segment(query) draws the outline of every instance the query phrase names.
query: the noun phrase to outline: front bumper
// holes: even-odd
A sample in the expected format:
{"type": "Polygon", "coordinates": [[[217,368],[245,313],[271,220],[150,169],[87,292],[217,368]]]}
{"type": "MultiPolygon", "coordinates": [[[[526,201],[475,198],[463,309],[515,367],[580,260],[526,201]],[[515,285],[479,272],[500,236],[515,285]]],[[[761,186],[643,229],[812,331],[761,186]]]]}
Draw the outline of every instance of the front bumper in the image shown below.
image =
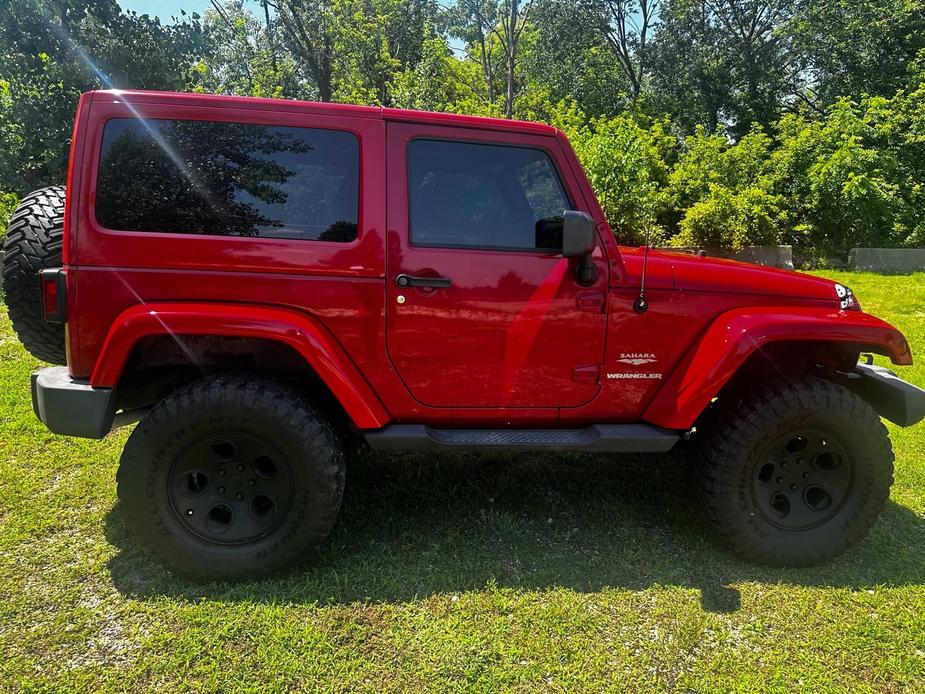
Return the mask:
{"type": "Polygon", "coordinates": [[[864,399],[884,418],[898,425],[905,427],[912,426],[925,418],[925,391],[897,377],[895,373],[886,368],[867,364],[859,364],[853,372],[843,375],[840,383],[864,399]]]}
{"type": "Polygon", "coordinates": [[[98,439],[106,436],[112,430],[114,418],[113,390],[109,388],[95,388],[86,383],[71,378],[66,367],[49,367],[33,373],[31,383],[33,408],[36,415],[53,433],[72,436],[98,439]]]}

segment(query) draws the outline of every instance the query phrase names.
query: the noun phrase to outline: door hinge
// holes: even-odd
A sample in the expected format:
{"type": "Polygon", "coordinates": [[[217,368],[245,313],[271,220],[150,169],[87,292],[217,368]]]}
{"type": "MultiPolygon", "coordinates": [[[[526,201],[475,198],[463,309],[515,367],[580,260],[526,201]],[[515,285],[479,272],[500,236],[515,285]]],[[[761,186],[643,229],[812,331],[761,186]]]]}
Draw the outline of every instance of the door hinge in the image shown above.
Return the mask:
{"type": "Polygon", "coordinates": [[[598,383],[599,379],[600,368],[599,365],[588,365],[574,368],[572,377],[574,382],[581,383],[598,383]]]}
{"type": "Polygon", "coordinates": [[[605,293],[596,291],[591,291],[587,292],[579,292],[576,297],[576,304],[579,311],[598,313],[604,312],[605,304],[605,293]]]}

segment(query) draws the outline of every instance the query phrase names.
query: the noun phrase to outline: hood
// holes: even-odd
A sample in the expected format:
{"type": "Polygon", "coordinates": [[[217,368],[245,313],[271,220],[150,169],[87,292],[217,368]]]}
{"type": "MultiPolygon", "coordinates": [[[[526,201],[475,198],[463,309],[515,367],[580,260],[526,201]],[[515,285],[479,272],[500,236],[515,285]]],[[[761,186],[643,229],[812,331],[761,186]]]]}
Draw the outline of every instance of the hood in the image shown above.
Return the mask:
{"type": "MultiPolygon", "coordinates": [[[[731,260],[699,256],[686,253],[650,250],[648,255],[647,286],[651,288],[669,288],[692,291],[759,294],[792,298],[837,301],[841,298],[837,289],[838,285],[833,281],[800,273],[731,260]]],[[[640,281],[645,250],[641,248],[629,248],[621,247],[621,251],[629,283],[634,285],[640,281]]]]}

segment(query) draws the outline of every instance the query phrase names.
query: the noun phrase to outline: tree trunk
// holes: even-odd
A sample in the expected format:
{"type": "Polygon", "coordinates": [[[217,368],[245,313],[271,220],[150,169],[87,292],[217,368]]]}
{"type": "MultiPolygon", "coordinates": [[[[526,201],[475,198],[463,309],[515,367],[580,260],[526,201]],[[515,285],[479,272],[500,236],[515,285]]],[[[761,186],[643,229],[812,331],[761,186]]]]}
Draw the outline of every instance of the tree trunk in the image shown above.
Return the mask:
{"type": "Polygon", "coordinates": [[[320,78],[318,80],[319,100],[322,102],[332,102],[333,91],[331,83],[330,76],[326,79],[320,78]]]}
{"type": "Polygon", "coordinates": [[[507,74],[507,88],[505,102],[505,114],[506,118],[513,119],[514,97],[515,65],[513,56],[511,56],[508,61],[507,74]]]}
{"type": "Polygon", "coordinates": [[[515,74],[517,47],[518,38],[519,38],[517,27],[518,23],[518,0],[510,0],[509,15],[506,29],[507,37],[507,77],[505,103],[505,117],[509,119],[513,118],[515,86],[515,74]]]}

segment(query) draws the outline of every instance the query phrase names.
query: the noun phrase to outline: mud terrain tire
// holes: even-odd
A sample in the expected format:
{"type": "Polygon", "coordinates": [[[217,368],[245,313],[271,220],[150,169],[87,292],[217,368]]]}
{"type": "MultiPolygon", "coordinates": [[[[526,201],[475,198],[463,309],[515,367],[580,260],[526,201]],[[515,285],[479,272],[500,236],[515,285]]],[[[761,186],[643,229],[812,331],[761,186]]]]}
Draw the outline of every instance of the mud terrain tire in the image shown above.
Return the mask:
{"type": "Polygon", "coordinates": [[[42,269],[62,266],[63,223],[65,202],[65,186],[53,186],[33,192],[24,198],[10,218],[4,243],[3,276],[3,292],[13,327],[20,341],[34,357],[53,364],[66,365],[64,325],[47,323],[43,318],[38,273],[42,269]]]}
{"type": "Polygon", "coordinates": [[[865,537],[888,498],[893,479],[894,456],[886,428],[875,411],[865,401],[839,385],[812,376],[803,380],[765,382],[741,396],[721,400],[709,420],[697,454],[699,485],[709,518],[732,549],[748,560],[762,564],[804,566],[820,563],[839,555],[865,537]]]}
{"type": "Polygon", "coordinates": [[[196,580],[246,579],[274,574],[294,567],[311,548],[324,541],[336,520],[344,487],[345,469],[342,446],[326,416],[286,384],[255,377],[217,375],[180,389],[157,405],[134,430],[125,447],[118,473],[118,494],[130,533],[167,568],[196,580]]]}

